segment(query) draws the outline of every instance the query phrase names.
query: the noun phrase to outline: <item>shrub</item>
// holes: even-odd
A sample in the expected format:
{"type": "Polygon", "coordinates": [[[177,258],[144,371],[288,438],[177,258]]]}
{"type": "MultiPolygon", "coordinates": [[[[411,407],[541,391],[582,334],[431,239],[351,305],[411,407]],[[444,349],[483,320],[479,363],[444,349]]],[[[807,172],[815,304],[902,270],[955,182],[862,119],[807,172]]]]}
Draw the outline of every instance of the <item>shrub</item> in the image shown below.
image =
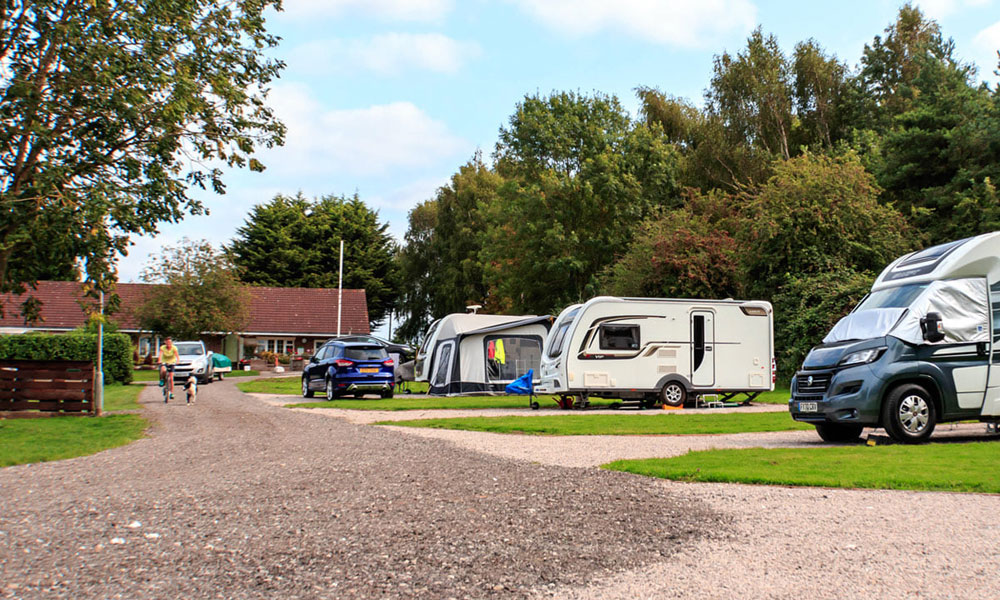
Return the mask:
{"type": "MultiPolygon", "coordinates": [[[[73,333],[58,335],[34,333],[0,336],[0,360],[83,360],[96,362],[97,348],[97,334],[73,333]]],[[[104,336],[103,347],[104,374],[105,382],[131,383],[134,368],[131,342],[127,334],[109,334],[104,336]]]]}

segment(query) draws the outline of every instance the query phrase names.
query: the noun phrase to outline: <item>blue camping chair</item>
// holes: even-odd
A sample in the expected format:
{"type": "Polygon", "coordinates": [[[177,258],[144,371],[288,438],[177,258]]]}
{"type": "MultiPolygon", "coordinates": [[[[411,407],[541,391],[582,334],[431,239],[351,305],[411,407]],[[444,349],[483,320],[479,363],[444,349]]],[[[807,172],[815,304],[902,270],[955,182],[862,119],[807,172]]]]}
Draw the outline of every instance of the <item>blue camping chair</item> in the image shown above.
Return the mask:
{"type": "Polygon", "coordinates": [[[539,409],[539,403],[533,399],[533,369],[529,369],[528,372],[505,386],[505,390],[507,394],[521,395],[525,394],[529,394],[529,406],[534,410],[539,409]]]}

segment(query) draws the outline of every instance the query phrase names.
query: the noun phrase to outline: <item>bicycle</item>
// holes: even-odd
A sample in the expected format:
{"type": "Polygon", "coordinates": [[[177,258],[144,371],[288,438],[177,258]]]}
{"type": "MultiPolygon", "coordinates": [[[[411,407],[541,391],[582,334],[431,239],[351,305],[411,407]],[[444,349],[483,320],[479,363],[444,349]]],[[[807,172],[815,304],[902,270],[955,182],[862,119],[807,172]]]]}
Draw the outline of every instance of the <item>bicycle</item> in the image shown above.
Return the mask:
{"type": "Polygon", "coordinates": [[[159,365],[160,369],[160,384],[162,388],[163,400],[164,403],[168,403],[168,400],[174,396],[173,392],[174,384],[174,364],[166,364],[162,363],[159,365]]]}

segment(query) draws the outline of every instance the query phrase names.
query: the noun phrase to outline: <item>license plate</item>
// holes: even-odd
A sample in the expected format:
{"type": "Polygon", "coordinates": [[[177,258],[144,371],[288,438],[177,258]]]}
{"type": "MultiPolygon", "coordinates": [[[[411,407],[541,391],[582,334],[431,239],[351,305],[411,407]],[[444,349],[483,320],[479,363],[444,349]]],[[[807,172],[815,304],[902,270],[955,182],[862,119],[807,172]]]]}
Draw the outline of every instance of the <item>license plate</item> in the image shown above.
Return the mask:
{"type": "Polygon", "coordinates": [[[358,370],[362,373],[378,373],[380,369],[376,368],[361,368],[358,370]]]}
{"type": "Polygon", "coordinates": [[[799,402],[799,412],[818,412],[818,402],[799,402]]]}

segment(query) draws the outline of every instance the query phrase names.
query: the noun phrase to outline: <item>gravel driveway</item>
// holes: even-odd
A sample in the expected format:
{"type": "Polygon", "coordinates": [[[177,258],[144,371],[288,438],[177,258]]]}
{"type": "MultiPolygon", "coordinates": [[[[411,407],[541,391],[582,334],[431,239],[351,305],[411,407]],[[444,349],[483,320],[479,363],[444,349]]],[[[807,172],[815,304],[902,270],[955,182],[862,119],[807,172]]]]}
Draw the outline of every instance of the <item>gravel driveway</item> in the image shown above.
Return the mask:
{"type": "Polygon", "coordinates": [[[538,465],[465,450],[451,443],[270,406],[242,395],[227,381],[201,387],[197,405],[160,404],[155,386],[144,390],[141,399],[153,424],[149,437],[125,447],[66,461],[0,469],[0,598],[176,598],[525,597],[544,590],[576,588],[635,567],[663,562],[680,550],[693,551],[701,541],[729,536],[731,519],[654,481],[592,469],[538,465]]]}

